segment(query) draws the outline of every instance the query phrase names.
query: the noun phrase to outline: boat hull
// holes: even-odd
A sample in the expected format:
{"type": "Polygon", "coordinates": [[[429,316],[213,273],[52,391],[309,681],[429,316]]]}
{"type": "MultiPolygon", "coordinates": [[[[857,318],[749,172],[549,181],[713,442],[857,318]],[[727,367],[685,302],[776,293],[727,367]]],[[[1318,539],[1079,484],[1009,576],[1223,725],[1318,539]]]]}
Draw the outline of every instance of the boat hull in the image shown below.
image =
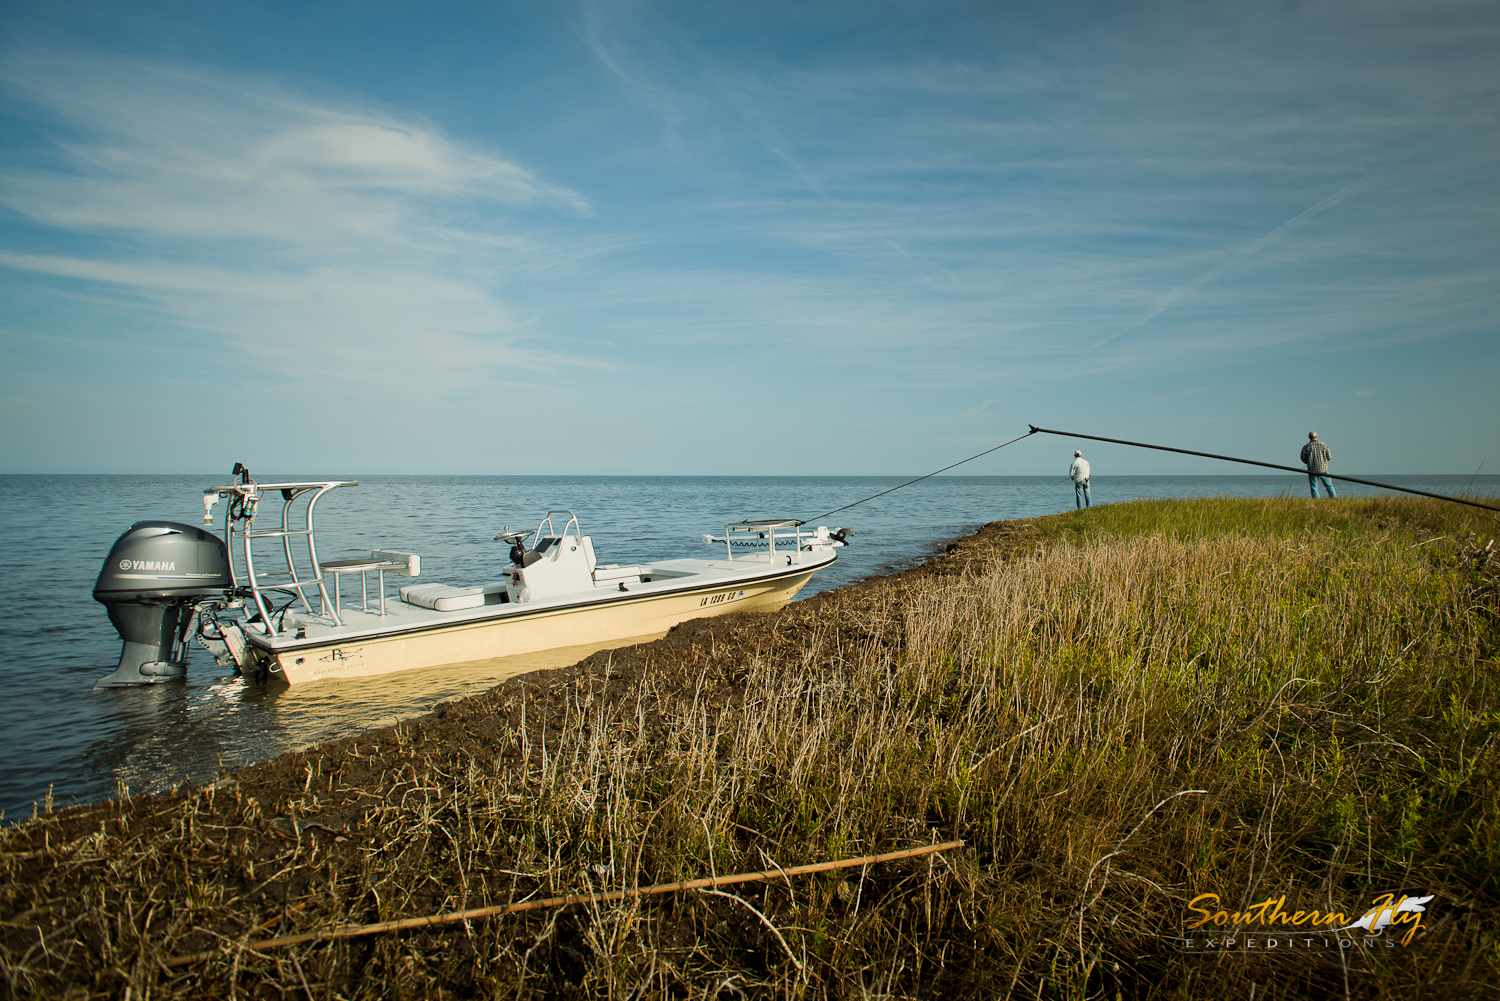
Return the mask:
{"type": "Polygon", "coordinates": [[[327,644],[281,651],[263,648],[258,652],[269,660],[272,671],[294,685],[325,679],[359,678],[412,670],[660,633],[683,621],[761,607],[791,599],[807,582],[818,567],[810,565],[805,572],[765,580],[728,583],[716,589],[642,595],[638,598],[577,606],[546,608],[392,635],[331,640],[327,644]]]}

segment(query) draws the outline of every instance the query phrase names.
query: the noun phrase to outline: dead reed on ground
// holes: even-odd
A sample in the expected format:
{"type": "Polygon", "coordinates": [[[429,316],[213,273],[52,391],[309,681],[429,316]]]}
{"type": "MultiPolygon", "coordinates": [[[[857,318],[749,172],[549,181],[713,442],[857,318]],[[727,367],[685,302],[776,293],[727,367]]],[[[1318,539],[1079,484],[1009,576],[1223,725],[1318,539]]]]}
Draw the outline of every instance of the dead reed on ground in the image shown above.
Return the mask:
{"type": "Polygon", "coordinates": [[[1023,552],[991,553],[980,535],[947,558],[955,572],[870,583],[760,617],[690,623],[666,643],[592,658],[563,681],[506,687],[423,720],[283,759],[210,788],[53,814],[4,833],[3,972],[11,996],[469,997],[840,996],[1197,997],[1256,984],[1258,997],[1480,995],[1500,985],[1500,614],[1491,522],[1424,501],[1218,501],[1121,505],[1037,522],[1023,552]],[[1281,895],[1293,906],[1360,913],[1385,891],[1436,896],[1420,939],[1407,947],[1278,955],[1181,953],[1188,900],[1211,891],[1231,910],[1281,895]],[[249,952],[250,939],[560,895],[832,860],[963,838],[965,850],[873,868],[663,899],[621,901],[436,930],[249,952]],[[194,967],[165,967],[162,960],[220,946],[219,958],[194,967]]]}

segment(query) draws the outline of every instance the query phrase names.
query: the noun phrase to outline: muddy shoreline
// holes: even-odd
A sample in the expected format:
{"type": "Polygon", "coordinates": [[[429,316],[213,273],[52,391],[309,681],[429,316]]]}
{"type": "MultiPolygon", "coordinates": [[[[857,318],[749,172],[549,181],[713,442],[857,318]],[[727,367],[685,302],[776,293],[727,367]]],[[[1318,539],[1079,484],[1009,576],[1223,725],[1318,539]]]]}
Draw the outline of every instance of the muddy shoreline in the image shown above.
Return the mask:
{"type": "MultiPolygon", "coordinates": [[[[728,671],[723,681],[709,689],[695,677],[694,666],[710,661],[734,663],[796,646],[820,621],[881,603],[897,610],[902,589],[930,578],[958,575],[978,563],[1026,551],[1036,542],[1035,519],[987,523],[971,535],[940,544],[934,556],[914,567],[795,601],[771,613],[744,612],[693,620],[675,626],[665,637],[644,644],[599,651],[572,665],[518,675],[486,692],[439,704],[433,711],[390,726],[289,753],[225,776],[258,798],[277,802],[303,794],[307,768],[324,757],[336,763],[349,760],[350,748],[358,748],[359,774],[376,775],[387,767],[369,758],[408,754],[411,748],[442,747],[458,753],[475,753],[524,725],[538,742],[560,726],[571,698],[610,703],[625,698],[648,671],[678,679],[677,699],[690,701],[697,696],[719,706],[731,706],[744,696],[742,672],[728,671]]],[[[342,823],[345,809],[331,814],[342,823]]]]}
{"type": "MultiPolygon", "coordinates": [[[[438,747],[451,754],[474,755],[524,729],[539,745],[560,728],[572,701],[615,703],[629,696],[647,672],[674,679],[676,699],[687,703],[698,697],[715,706],[730,707],[744,697],[744,671],[729,670],[710,688],[697,668],[709,662],[734,664],[797,647],[822,621],[878,605],[899,609],[902,589],[931,578],[958,575],[978,563],[1023,552],[1036,543],[1035,518],[988,523],[971,535],[941,543],[933,556],[917,566],[796,601],[770,613],[745,612],[692,620],[674,627],[665,637],[644,644],[598,651],[575,664],[512,677],[487,692],[439,704],[433,711],[389,726],[290,753],[227,775],[220,782],[231,782],[272,810],[304,794],[308,768],[316,773],[346,767],[353,785],[375,781],[409,755],[438,747]]],[[[356,799],[329,806],[319,818],[340,829],[355,821],[361,802],[356,799]]],[[[171,801],[181,791],[156,798],[171,801]]]]}
{"type": "MultiPolygon", "coordinates": [[[[11,897],[6,915],[11,962],[25,970],[36,957],[38,932],[19,933],[32,920],[57,928],[66,906],[22,906],[26,886],[99,899],[90,919],[102,929],[73,941],[80,957],[37,983],[51,989],[116,993],[123,984],[142,983],[143,971],[118,965],[87,971],[84,956],[110,954],[111,896],[140,897],[139,885],[163,878],[190,885],[185,903],[177,889],[145,893],[167,911],[187,911],[195,920],[168,933],[169,945],[140,934],[138,962],[152,963],[256,932],[291,927],[328,872],[357,863],[360,855],[399,853],[410,831],[391,821],[429,774],[476,764],[499,773],[526,771],[554,752],[559,737],[582,711],[636,717],[646,743],[665,733],[673,708],[694,705],[713,713],[731,710],[746,698],[747,663],[768,658],[797,658],[811,636],[847,630],[840,623],[900,614],[903,590],[927,579],[961,574],[968,566],[1034,545],[1033,519],[986,524],[972,535],[944,543],[921,565],[793,602],[771,613],[736,613],[685,622],[653,642],[594,653],[575,665],[519,675],[484,693],[441,703],[432,712],[389,726],[289,753],[224,775],[210,785],[187,785],[163,794],[58,809],[0,833],[11,897]],[[191,887],[204,869],[214,871],[219,900],[193,899],[191,887]],[[652,708],[626,707],[648,681],[653,692],[652,708]],[[113,888],[111,870],[135,888],[113,888]],[[306,864],[326,852],[328,868],[306,864]]],[[[433,913],[454,903],[448,888],[415,876],[426,866],[402,864],[413,884],[398,905],[379,904],[353,912],[369,920],[433,913]]],[[[115,913],[115,950],[134,935],[115,913]]],[[[569,944],[552,949],[554,967],[566,967],[569,944]]],[[[154,926],[150,913],[144,916],[143,932],[154,926]]]]}

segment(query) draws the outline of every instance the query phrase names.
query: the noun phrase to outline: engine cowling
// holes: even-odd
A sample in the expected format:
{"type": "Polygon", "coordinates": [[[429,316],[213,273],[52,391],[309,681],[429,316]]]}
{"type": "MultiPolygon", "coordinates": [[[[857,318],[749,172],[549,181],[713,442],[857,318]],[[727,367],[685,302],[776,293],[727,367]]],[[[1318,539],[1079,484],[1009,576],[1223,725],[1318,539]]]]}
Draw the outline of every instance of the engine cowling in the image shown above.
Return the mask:
{"type": "Polygon", "coordinates": [[[185,644],[199,603],[227,597],[234,585],[226,545],[218,536],[194,526],[166,521],[138,521],[116,541],[105,561],[92,593],[105,607],[124,644],[117,670],[95,683],[95,689],[157,683],[186,676],[185,644]]]}

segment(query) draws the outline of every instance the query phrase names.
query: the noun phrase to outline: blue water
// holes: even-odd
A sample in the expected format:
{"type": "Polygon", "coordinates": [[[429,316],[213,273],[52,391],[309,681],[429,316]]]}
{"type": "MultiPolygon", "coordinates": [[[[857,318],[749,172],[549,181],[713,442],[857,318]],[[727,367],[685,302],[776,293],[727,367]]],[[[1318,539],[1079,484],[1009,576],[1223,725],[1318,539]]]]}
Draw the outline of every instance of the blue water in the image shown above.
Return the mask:
{"type": "MultiPolygon", "coordinates": [[[[228,481],[224,475],[125,476],[0,475],[0,532],[8,559],[0,584],[0,721],[5,765],[0,771],[0,818],[22,820],[50,790],[56,805],[99,800],[124,787],[135,793],[158,792],[291,750],[426,712],[438,701],[481,690],[520,669],[554,665],[546,658],[408,673],[383,679],[260,687],[231,677],[201,648],[192,649],[187,682],[93,693],[90,686],[117,662],[121,643],[90,590],[114,540],[134,521],[157,518],[200,524],[203,487],[228,481]]],[[[326,496],[318,512],[319,557],[332,560],[380,548],[420,553],[424,580],[466,582],[494,580],[508,557],[493,537],[503,527],[532,529],[548,508],[570,508],[593,539],[600,562],[626,563],[706,554],[699,536],[745,518],[795,517],[856,532],[834,566],[819,573],[801,597],[919,563],[945,542],[989,521],[1053,513],[1073,507],[1071,483],[1056,477],[935,477],[828,517],[818,516],[905,482],[896,477],[376,477],[326,496]]],[[[1305,476],[1272,475],[1203,477],[1094,477],[1094,503],[1149,497],[1305,495],[1305,476]]],[[[1371,477],[1433,492],[1500,492],[1500,477],[1371,477]]],[[[262,482],[348,476],[260,475],[262,482]]],[[[1339,483],[1340,494],[1376,494],[1374,489],[1339,483]]]]}

